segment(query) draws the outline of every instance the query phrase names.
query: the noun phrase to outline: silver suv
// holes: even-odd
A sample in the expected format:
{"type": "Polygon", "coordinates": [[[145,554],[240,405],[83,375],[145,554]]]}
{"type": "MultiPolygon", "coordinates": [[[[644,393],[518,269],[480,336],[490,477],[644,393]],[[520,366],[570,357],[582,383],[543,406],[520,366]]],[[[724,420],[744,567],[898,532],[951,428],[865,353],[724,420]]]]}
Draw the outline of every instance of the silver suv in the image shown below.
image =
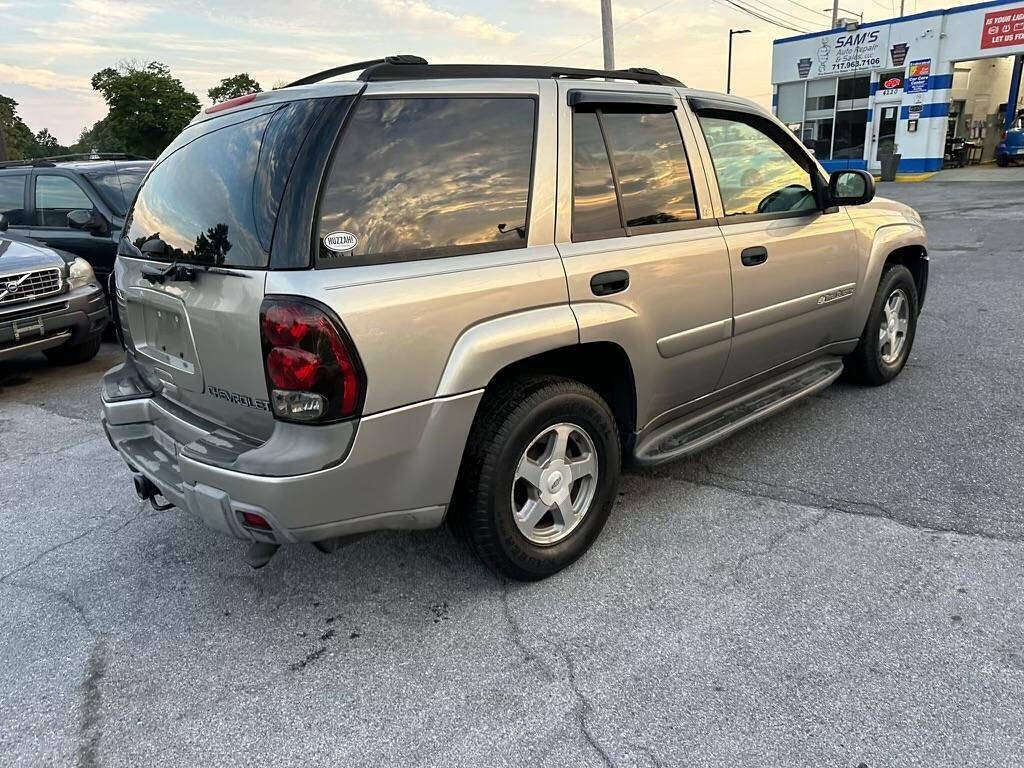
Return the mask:
{"type": "Polygon", "coordinates": [[[102,423],[134,475],[138,494],[158,506],[180,506],[226,534],[251,542],[249,562],[260,566],[283,543],[307,541],[329,551],[346,537],[381,529],[428,529],[450,521],[487,565],[515,579],[542,579],[574,561],[595,541],[611,512],[622,463],[653,465],[693,453],[847,375],[872,386],[894,379],[908,358],[928,278],[925,231],[913,209],[874,197],[874,179],[862,170],[825,171],[783,124],[746,99],[692,90],[651,70],[595,71],[536,67],[430,65],[414,57],[396,57],[322,72],[284,88],[219,104],[197,117],[154,163],[130,211],[116,266],[116,306],[127,359],[104,376],[102,423]],[[359,68],[358,81],[319,82],[359,68]]]}

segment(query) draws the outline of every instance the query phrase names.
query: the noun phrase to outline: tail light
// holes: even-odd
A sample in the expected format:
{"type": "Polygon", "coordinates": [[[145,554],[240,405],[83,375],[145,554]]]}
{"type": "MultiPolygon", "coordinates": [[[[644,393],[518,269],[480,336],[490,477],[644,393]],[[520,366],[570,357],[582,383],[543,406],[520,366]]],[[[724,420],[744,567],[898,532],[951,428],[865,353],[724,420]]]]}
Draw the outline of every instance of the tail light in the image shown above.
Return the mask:
{"type": "Polygon", "coordinates": [[[305,423],[324,423],[342,420],[357,415],[362,405],[365,389],[365,377],[355,349],[340,323],[327,308],[310,300],[272,297],[264,300],[260,310],[261,337],[266,377],[273,412],[279,419],[305,423]]]}
{"type": "Polygon", "coordinates": [[[1000,136],[1000,141],[1005,141],[1007,136],[1007,130],[1002,130],[1000,136]]]}

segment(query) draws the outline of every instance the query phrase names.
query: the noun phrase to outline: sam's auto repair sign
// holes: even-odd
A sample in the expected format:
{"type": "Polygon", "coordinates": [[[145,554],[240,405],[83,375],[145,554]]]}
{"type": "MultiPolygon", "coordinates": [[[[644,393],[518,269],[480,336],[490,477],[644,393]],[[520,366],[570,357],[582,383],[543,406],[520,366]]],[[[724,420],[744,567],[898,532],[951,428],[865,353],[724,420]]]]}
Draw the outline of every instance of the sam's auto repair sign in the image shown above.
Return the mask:
{"type": "Polygon", "coordinates": [[[997,10],[986,14],[983,22],[981,38],[981,49],[989,49],[1024,44],[1024,6],[1014,8],[997,10]]]}

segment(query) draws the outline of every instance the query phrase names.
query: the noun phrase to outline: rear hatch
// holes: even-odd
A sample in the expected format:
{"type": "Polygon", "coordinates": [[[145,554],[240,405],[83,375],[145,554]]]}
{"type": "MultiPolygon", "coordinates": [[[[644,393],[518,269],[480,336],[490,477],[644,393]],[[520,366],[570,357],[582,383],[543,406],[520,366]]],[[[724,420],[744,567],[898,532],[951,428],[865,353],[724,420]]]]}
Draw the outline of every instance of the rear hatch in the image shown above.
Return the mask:
{"type": "MultiPolygon", "coordinates": [[[[269,406],[258,319],[268,270],[278,261],[271,257],[283,202],[292,199],[299,206],[310,206],[308,190],[288,195],[289,176],[306,153],[328,154],[330,146],[303,147],[305,142],[320,144],[317,125],[341,119],[335,113],[348,100],[332,98],[257,105],[192,124],[165,150],[143,182],[127,219],[116,266],[117,301],[127,349],[152,387],[173,404],[216,424],[255,438],[267,438],[274,427],[269,406]]],[[[309,266],[309,236],[289,244],[288,268],[309,266]]],[[[301,179],[303,187],[317,186],[318,177],[301,179]]],[[[302,220],[300,211],[289,218],[302,220]]]]}

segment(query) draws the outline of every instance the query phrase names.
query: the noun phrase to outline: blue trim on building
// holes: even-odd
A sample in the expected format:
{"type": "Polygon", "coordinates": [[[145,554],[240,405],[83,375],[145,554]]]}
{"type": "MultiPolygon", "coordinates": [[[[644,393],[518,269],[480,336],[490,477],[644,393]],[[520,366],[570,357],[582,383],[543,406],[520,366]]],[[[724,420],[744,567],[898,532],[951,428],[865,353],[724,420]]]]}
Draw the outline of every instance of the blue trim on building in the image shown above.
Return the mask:
{"type": "Polygon", "coordinates": [[[943,158],[940,157],[936,158],[901,158],[898,168],[898,172],[905,173],[916,173],[938,171],[942,169],[943,165],[943,158]]]}
{"type": "MultiPolygon", "coordinates": [[[[944,102],[940,103],[931,103],[923,105],[923,110],[915,116],[921,119],[939,117],[946,117],[949,113],[949,103],[944,102]]],[[[908,120],[911,116],[909,106],[905,105],[900,108],[900,120],[908,120]]]]}
{"type": "MultiPolygon", "coordinates": [[[[941,170],[943,166],[943,158],[901,158],[898,168],[899,173],[916,173],[936,171],[941,170]]],[[[867,170],[867,162],[861,159],[844,159],[842,160],[821,160],[821,165],[830,173],[835,171],[852,169],[867,170]]]]}
{"type": "Polygon", "coordinates": [[[862,159],[844,159],[840,160],[824,160],[820,161],[823,167],[830,173],[839,170],[847,170],[851,169],[866,170],[867,166],[866,162],[862,159]]]}
{"type": "Polygon", "coordinates": [[[942,90],[951,89],[953,84],[953,74],[945,74],[941,75],[929,75],[927,87],[930,90],[942,90]]]}
{"type": "Polygon", "coordinates": [[[872,123],[873,119],[873,109],[869,109],[867,110],[866,119],[866,124],[868,124],[872,123]]]}
{"type": "MultiPolygon", "coordinates": [[[[906,16],[859,24],[858,30],[949,14],[961,13],[979,9],[1004,5],[1013,6],[1016,0],[987,0],[989,1],[947,9],[939,9],[906,16]]],[[[844,31],[844,28],[838,27],[817,32],[798,35],[774,40],[773,45],[818,37],[844,31]]]]}
{"type": "Polygon", "coordinates": [[[777,91],[772,94],[772,107],[776,107],[778,103],[778,95],[777,91]]]}

